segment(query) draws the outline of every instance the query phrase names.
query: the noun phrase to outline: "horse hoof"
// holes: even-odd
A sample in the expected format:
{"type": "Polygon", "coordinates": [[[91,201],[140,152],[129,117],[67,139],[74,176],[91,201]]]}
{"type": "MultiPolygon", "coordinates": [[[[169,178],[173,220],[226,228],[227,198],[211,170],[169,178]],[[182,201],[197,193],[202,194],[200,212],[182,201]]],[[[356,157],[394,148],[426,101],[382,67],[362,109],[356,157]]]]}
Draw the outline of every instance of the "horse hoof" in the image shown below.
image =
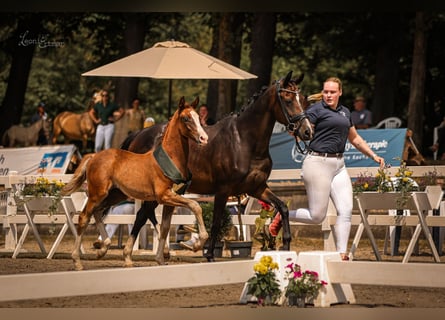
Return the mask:
{"type": "Polygon", "coordinates": [[[108,250],[108,248],[104,246],[105,247],[101,247],[103,248],[97,250],[96,253],[97,258],[99,259],[105,256],[108,250]]]}
{"type": "Polygon", "coordinates": [[[79,263],[75,263],[74,268],[76,271],[80,271],[84,270],[84,269],[83,265],[79,263]]]}
{"type": "Polygon", "coordinates": [[[125,262],[123,266],[123,267],[127,268],[131,268],[135,266],[134,265],[132,261],[128,262],[125,262]]]}

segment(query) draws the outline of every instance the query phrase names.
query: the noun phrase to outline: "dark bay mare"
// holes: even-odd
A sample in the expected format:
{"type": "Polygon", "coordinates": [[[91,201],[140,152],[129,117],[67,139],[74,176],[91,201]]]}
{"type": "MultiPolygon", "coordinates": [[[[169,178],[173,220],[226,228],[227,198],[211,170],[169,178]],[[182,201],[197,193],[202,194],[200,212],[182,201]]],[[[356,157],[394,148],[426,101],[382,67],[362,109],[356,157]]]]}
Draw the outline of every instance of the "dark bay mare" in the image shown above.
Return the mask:
{"type": "MultiPolygon", "coordinates": [[[[77,235],[72,256],[76,270],[82,270],[83,266],[80,259],[80,252],[82,236],[87,227],[92,216],[94,215],[96,226],[104,239],[102,248],[98,250],[98,257],[104,256],[111,242],[105,230],[102,217],[109,207],[129,198],[158,202],[169,207],[181,206],[190,209],[195,215],[198,222],[199,235],[198,246],[202,248],[209,235],[205,228],[200,205],[194,200],[181,196],[185,190],[181,191],[182,187],[190,181],[190,175],[188,167],[189,140],[193,140],[198,151],[200,145],[206,146],[208,140],[208,136],[201,126],[198,115],[195,109],[199,102],[198,97],[190,105],[181,97],[178,108],[167,125],[159,142],[154,149],[141,154],[135,153],[120,149],[111,148],[85,156],[71,179],[62,190],[63,195],[70,194],[79,189],[86,179],[88,191],[88,200],[84,210],[80,213],[77,228],[77,235]]],[[[161,236],[160,245],[165,241],[170,229],[170,225],[161,224],[161,236]]],[[[163,253],[160,249],[161,258],[157,258],[158,263],[163,263],[163,253]]]]}
{"type": "MultiPolygon", "coordinates": [[[[209,248],[206,254],[207,261],[214,261],[213,249],[217,240],[212,237],[220,227],[221,219],[228,197],[234,195],[247,194],[274,206],[282,214],[283,228],[283,250],[289,250],[291,238],[288,215],[288,209],[285,203],[276,196],[266,184],[272,168],[272,161],[269,151],[269,145],[274,125],[276,121],[286,125],[288,132],[302,140],[311,140],[313,132],[311,125],[304,112],[306,106],[306,100],[299,92],[299,84],[303,79],[303,75],[297,79],[292,79],[292,71],[286,77],[265,88],[250,100],[247,107],[238,114],[229,115],[219,121],[214,125],[205,127],[209,140],[207,146],[199,147],[194,141],[189,141],[190,147],[188,165],[193,177],[188,192],[200,194],[214,194],[214,218],[209,240],[209,248]]],[[[156,137],[162,130],[163,124],[157,124],[132,135],[123,143],[122,147],[134,152],[142,153],[151,148],[156,137]]],[[[137,215],[133,229],[124,250],[125,265],[131,265],[131,257],[133,244],[141,228],[149,217],[152,222],[156,223],[154,210],[157,206],[157,202],[144,202],[137,215]]],[[[174,207],[164,205],[161,226],[165,224],[169,226],[174,207]]],[[[168,249],[160,245],[157,250],[165,250],[164,255],[168,257],[168,249]]]]}

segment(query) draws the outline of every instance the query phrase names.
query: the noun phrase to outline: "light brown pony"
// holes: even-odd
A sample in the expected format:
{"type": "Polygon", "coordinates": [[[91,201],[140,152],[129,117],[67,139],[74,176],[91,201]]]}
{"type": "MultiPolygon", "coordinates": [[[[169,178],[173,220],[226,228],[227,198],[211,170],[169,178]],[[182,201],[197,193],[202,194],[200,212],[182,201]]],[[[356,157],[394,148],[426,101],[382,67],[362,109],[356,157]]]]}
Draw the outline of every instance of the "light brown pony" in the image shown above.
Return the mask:
{"type": "MultiPolygon", "coordinates": [[[[138,154],[120,149],[107,149],[85,158],[75,172],[73,177],[63,189],[62,194],[70,194],[80,188],[84,181],[87,180],[88,192],[88,199],[85,209],[80,213],[77,228],[77,235],[72,256],[76,270],[82,270],[83,266],[80,260],[80,248],[83,234],[93,214],[97,227],[104,241],[104,247],[98,251],[98,257],[103,257],[111,242],[105,230],[102,220],[103,214],[107,208],[129,197],[149,201],[156,201],[165,205],[187,207],[195,214],[199,227],[199,246],[202,247],[208,237],[203,220],[201,207],[196,201],[183,197],[175,192],[174,174],[187,178],[175,182],[177,184],[190,182],[187,164],[189,149],[189,139],[196,141],[199,145],[206,145],[208,137],[199,122],[199,117],[195,110],[199,102],[198,98],[191,104],[186,103],[183,96],[180,100],[178,109],[170,120],[158,145],[154,151],[138,154]],[[159,165],[171,161],[178,170],[169,171],[159,165]],[[159,153],[163,155],[163,161],[157,161],[159,153]]],[[[158,252],[157,261],[163,261],[163,247],[166,239],[161,239],[158,252]]],[[[162,226],[162,228],[170,228],[170,226],[162,226]]]]}
{"type": "MultiPolygon", "coordinates": [[[[87,143],[89,138],[94,139],[96,130],[96,125],[89,114],[88,110],[80,114],[68,111],[60,112],[55,118],[53,124],[53,134],[52,143],[56,144],[59,136],[63,135],[65,143],[66,143],[72,140],[82,140],[82,150],[86,151],[87,143]]],[[[88,109],[96,103],[100,101],[101,97],[100,92],[96,92],[93,96],[90,102],[88,109]]]]}
{"type": "Polygon", "coordinates": [[[2,142],[3,146],[11,147],[15,147],[19,145],[23,145],[25,147],[38,145],[37,144],[40,130],[44,129],[43,130],[45,135],[47,139],[49,138],[50,128],[50,120],[46,119],[42,119],[27,127],[16,125],[11,126],[4,134],[2,138],[2,142]]]}

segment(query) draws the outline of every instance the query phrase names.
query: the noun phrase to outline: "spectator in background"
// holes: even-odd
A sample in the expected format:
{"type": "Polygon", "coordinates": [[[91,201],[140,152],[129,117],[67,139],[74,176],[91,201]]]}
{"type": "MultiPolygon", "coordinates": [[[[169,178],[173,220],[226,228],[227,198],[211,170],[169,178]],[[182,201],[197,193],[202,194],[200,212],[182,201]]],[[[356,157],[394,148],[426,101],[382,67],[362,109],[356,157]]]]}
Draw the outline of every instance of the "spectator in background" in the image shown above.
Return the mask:
{"type": "Polygon", "coordinates": [[[445,160],[445,117],[442,111],[442,102],[443,101],[439,100],[434,102],[434,114],[430,117],[432,118],[433,134],[434,144],[428,148],[433,152],[437,152],[436,160],[445,160]],[[437,138],[434,134],[437,129],[437,138]]]}
{"type": "Polygon", "coordinates": [[[126,113],[128,117],[128,134],[138,131],[144,127],[145,114],[144,112],[140,107],[140,101],[138,98],[134,98],[132,102],[132,107],[128,109],[127,108],[126,113]]]}
{"type": "Polygon", "coordinates": [[[142,127],[147,128],[152,126],[156,123],[155,122],[154,118],[150,117],[147,117],[144,122],[144,126],[142,127]]]}
{"type": "MultiPolygon", "coordinates": [[[[38,121],[43,120],[47,120],[48,116],[45,110],[45,104],[42,102],[40,102],[37,107],[36,113],[31,117],[31,122],[32,124],[38,121]]],[[[37,145],[46,145],[48,144],[48,140],[43,129],[42,128],[39,132],[38,138],[37,145]]]]}
{"type": "Polygon", "coordinates": [[[358,129],[367,129],[372,126],[372,112],[366,108],[366,101],[364,97],[362,96],[357,96],[354,101],[354,109],[351,113],[351,118],[353,123],[357,130],[358,129]]]}
{"type": "Polygon", "coordinates": [[[125,113],[123,109],[113,102],[110,102],[108,90],[102,90],[101,94],[102,100],[94,105],[94,107],[89,111],[92,119],[97,124],[95,140],[95,153],[105,149],[111,148],[115,127],[114,122],[122,118],[125,113]]]}
{"type": "Polygon", "coordinates": [[[206,126],[215,124],[215,121],[211,118],[209,116],[208,108],[206,104],[202,104],[199,109],[198,112],[200,120],[202,126],[206,126]]]}

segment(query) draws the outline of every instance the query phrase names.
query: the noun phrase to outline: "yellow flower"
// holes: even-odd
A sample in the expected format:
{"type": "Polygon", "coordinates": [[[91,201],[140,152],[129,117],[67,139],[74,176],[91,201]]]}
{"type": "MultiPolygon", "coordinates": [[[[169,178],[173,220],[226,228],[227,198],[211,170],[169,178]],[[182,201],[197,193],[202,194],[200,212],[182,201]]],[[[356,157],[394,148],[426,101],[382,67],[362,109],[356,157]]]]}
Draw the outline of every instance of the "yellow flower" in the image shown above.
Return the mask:
{"type": "Polygon", "coordinates": [[[272,256],[262,256],[260,259],[260,263],[266,265],[264,266],[268,266],[272,263],[273,259],[270,257],[272,256]]]}

